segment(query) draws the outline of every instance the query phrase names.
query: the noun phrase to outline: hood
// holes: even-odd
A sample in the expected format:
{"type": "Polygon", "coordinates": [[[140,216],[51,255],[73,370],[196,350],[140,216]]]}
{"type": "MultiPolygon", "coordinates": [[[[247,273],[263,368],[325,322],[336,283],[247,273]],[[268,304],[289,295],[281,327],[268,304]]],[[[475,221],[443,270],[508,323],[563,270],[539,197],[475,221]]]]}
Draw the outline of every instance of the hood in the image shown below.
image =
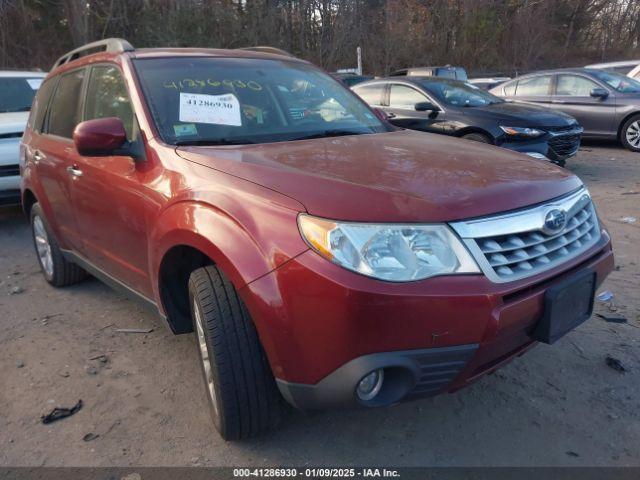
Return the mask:
{"type": "Polygon", "coordinates": [[[559,111],[553,110],[533,104],[518,102],[504,102],[481,107],[463,108],[465,114],[471,116],[480,116],[484,118],[511,122],[510,126],[547,127],[556,127],[567,126],[577,124],[577,121],[571,116],[559,111]]]}
{"type": "Polygon", "coordinates": [[[407,130],[394,132],[233,147],[180,147],[175,151],[183,158],[256,183],[297,200],[313,215],[340,220],[388,222],[441,222],[480,216],[515,209],[542,202],[577,189],[583,183],[570,172],[543,161],[507,150],[474,142],[407,130]]]}
{"type": "Polygon", "coordinates": [[[29,112],[9,112],[7,113],[0,113],[0,135],[4,134],[20,132],[21,134],[24,130],[29,116],[29,112]]]}

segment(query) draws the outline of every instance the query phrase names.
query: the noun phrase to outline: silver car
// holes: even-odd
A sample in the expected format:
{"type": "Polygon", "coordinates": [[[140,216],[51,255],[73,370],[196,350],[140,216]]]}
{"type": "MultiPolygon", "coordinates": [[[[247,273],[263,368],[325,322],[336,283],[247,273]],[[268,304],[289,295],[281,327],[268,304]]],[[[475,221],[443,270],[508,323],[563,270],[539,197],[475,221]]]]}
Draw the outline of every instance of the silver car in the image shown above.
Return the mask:
{"type": "Polygon", "coordinates": [[[617,73],[599,69],[577,68],[538,72],[519,77],[493,88],[490,93],[515,101],[534,103],[555,110],[559,110],[575,117],[584,129],[583,137],[618,139],[625,147],[632,151],[640,152],[640,82],[634,79],[617,73]]]}
{"type": "Polygon", "coordinates": [[[31,106],[35,94],[46,74],[41,72],[0,71],[0,205],[19,203],[20,199],[19,184],[20,178],[19,173],[19,149],[20,141],[28,119],[31,106]]]}

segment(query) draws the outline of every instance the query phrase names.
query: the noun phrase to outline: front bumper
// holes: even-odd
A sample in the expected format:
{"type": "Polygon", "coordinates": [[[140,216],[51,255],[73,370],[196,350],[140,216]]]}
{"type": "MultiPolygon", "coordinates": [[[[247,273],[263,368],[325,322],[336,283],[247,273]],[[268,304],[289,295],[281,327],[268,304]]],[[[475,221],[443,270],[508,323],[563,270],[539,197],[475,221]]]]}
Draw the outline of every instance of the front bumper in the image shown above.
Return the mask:
{"type": "Polygon", "coordinates": [[[498,140],[497,145],[509,149],[523,153],[535,153],[540,154],[553,162],[560,162],[576,155],[579,149],[581,140],[582,132],[582,128],[576,129],[575,128],[555,131],[551,130],[544,135],[535,139],[516,141],[511,140],[507,137],[503,136],[498,140]]]}
{"type": "Polygon", "coordinates": [[[381,368],[390,369],[394,387],[368,406],[376,406],[459,389],[521,354],[535,344],[530,335],[543,314],[545,290],[586,267],[595,271],[598,286],[613,268],[613,255],[608,234],[603,231],[600,241],[582,255],[544,273],[521,280],[500,284],[492,282],[482,275],[443,276],[405,284],[396,284],[378,281],[355,274],[328,262],[312,251],[308,251],[289,261],[273,272],[247,285],[240,292],[254,320],[281,392],[290,403],[302,410],[359,404],[354,393],[358,381],[373,369],[381,368]]]}

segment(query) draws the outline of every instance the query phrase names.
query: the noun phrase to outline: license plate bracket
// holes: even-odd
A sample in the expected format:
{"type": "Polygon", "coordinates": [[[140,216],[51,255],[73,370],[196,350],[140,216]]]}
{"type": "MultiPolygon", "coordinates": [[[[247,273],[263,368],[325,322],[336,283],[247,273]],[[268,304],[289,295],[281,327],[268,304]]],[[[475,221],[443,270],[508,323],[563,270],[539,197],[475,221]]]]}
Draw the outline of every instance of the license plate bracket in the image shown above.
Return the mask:
{"type": "Polygon", "coordinates": [[[596,273],[590,269],[585,269],[562,282],[553,286],[546,291],[544,301],[544,314],[536,326],[531,337],[538,341],[551,344],[592,316],[596,283],[596,273]]]}

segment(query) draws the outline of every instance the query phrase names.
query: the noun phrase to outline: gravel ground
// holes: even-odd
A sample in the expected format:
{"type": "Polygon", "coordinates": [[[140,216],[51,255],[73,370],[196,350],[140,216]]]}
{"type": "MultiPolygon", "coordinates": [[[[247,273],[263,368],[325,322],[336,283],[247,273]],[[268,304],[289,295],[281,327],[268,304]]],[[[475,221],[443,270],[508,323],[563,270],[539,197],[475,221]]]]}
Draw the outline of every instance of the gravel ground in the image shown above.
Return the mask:
{"type": "Polygon", "coordinates": [[[584,180],[596,200],[600,216],[612,234],[618,268],[600,289],[615,292],[612,304],[597,302],[596,313],[628,318],[628,324],[608,323],[596,316],[553,346],[541,345],[493,375],[457,393],[381,409],[314,413],[310,415],[292,413],[280,430],[243,443],[226,443],[218,437],[209,419],[193,335],[172,336],[159,320],[94,279],[59,291],[47,285],[39,272],[27,225],[18,209],[0,210],[0,466],[133,466],[203,465],[214,466],[319,465],[460,466],[489,465],[640,465],[640,298],[640,221],[625,224],[622,217],[640,217],[640,154],[632,154],[613,144],[587,144],[567,166],[584,180]],[[74,416],[49,425],[40,424],[40,416],[56,406],[71,406],[80,398],[85,406],[74,416]],[[629,371],[618,373],[604,363],[608,354],[619,359],[629,371]],[[149,334],[117,333],[116,328],[153,328],[149,334]],[[98,438],[82,440],[89,433],[98,438]]]}

